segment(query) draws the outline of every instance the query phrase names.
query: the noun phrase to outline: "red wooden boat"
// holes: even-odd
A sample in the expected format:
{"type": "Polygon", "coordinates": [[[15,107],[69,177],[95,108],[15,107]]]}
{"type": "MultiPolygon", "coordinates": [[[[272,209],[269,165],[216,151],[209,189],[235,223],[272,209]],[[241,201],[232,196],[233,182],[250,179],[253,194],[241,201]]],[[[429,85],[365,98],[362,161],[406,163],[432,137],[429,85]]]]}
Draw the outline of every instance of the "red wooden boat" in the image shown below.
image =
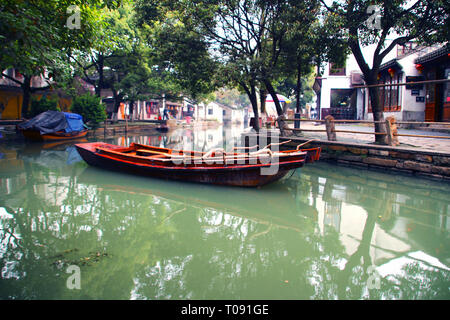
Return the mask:
{"type": "Polygon", "coordinates": [[[125,171],[160,178],[213,184],[237,186],[261,186],[280,179],[290,171],[301,167],[307,162],[312,162],[318,160],[320,156],[320,148],[300,149],[303,144],[293,150],[281,151],[272,151],[269,145],[264,148],[254,152],[241,153],[237,152],[226,152],[222,149],[214,149],[208,152],[200,152],[168,149],[133,143],[128,148],[101,142],[94,143],[84,143],[75,145],[82,158],[90,165],[113,170],[125,171]]]}

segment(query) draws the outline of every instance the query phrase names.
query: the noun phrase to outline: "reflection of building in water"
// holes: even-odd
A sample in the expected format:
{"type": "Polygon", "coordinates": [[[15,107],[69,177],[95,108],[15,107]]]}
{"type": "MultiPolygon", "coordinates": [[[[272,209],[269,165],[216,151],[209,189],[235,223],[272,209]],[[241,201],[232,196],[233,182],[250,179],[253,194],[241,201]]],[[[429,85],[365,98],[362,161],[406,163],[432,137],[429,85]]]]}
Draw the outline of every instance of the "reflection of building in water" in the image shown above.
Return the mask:
{"type": "Polygon", "coordinates": [[[107,140],[106,142],[123,146],[127,146],[132,143],[136,143],[149,145],[166,148],[170,148],[184,150],[191,150],[202,151],[209,150],[212,148],[224,148],[227,150],[239,145],[241,134],[244,130],[244,125],[242,122],[241,124],[225,125],[213,127],[209,127],[201,130],[197,130],[194,128],[179,128],[164,134],[146,135],[130,135],[118,136],[107,140]]]}
{"type": "Polygon", "coordinates": [[[17,191],[26,184],[26,179],[25,174],[21,174],[13,177],[6,178],[0,178],[0,192],[4,195],[9,195],[14,193],[17,191]]]}
{"type": "MultiPolygon", "coordinates": [[[[449,232],[450,226],[447,218],[450,207],[448,203],[444,203],[439,195],[432,199],[416,196],[421,194],[425,191],[418,189],[416,184],[409,185],[400,180],[393,182],[384,177],[377,176],[376,178],[360,176],[352,176],[350,169],[342,168],[341,172],[322,172],[319,165],[308,168],[308,175],[302,175],[311,182],[311,190],[317,190],[316,207],[319,213],[318,226],[321,233],[325,236],[327,228],[332,228],[338,232],[340,241],[345,248],[345,252],[350,256],[357,252],[363,241],[369,244],[367,253],[373,263],[378,265],[405,254],[413,248],[420,248],[429,254],[443,254],[442,244],[428,239],[424,241],[422,234],[429,233],[431,228],[439,232],[449,232]]],[[[432,192],[444,192],[438,190],[432,192]]]]}
{"type": "Polygon", "coordinates": [[[324,225],[333,227],[338,233],[340,230],[340,225],[342,206],[342,201],[345,201],[345,197],[346,193],[345,186],[335,185],[330,179],[326,179],[326,180],[323,192],[323,200],[325,201],[324,208],[324,219],[323,221],[324,225]]]}
{"type": "Polygon", "coordinates": [[[342,202],[338,200],[332,199],[330,201],[326,202],[325,203],[323,224],[327,226],[333,227],[337,232],[340,232],[340,222],[341,218],[342,202]]]}
{"type": "Polygon", "coordinates": [[[168,147],[176,143],[178,143],[182,140],[180,137],[168,135],[128,135],[126,136],[120,136],[108,139],[107,138],[105,142],[117,145],[124,146],[128,146],[132,143],[136,143],[149,145],[163,148],[168,147]]]}
{"type": "Polygon", "coordinates": [[[211,128],[207,128],[203,130],[178,129],[168,133],[167,136],[177,143],[167,146],[173,148],[177,149],[201,151],[206,151],[215,148],[222,148],[229,150],[238,144],[235,143],[240,140],[241,133],[244,131],[242,122],[241,124],[228,126],[220,126],[211,128]]]}

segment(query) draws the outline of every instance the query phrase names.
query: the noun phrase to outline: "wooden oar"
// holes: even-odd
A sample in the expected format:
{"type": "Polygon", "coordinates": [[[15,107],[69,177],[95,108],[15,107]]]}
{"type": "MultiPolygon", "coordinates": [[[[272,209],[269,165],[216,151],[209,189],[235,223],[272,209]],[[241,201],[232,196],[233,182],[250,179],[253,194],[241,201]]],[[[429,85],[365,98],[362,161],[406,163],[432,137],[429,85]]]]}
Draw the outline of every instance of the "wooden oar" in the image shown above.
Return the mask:
{"type": "Polygon", "coordinates": [[[308,141],[298,145],[296,148],[296,150],[297,150],[301,149],[299,148],[313,141],[316,141],[316,139],[312,139],[308,141]]]}
{"type": "Polygon", "coordinates": [[[246,147],[234,147],[232,150],[244,149],[245,150],[253,149],[258,147],[258,145],[254,145],[256,146],[246,147]]]}
{"type": "Polygon", "coordinates": [[[262,149],[267,149],[271,146],[274,145],[280,145],[288,143],[292,141],[293,140],[289,140],[279,143],[271,143],[269,144],[265,147],[262,149]]]}

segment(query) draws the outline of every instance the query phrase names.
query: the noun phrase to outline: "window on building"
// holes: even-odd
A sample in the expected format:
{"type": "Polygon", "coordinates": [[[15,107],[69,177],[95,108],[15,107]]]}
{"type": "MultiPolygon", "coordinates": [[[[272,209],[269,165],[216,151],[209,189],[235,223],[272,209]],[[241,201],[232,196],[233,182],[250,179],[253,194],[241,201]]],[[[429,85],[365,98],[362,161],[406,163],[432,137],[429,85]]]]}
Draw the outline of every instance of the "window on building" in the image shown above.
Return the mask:
{"type": "MultiPolygon", "coordinates": [[[[378,92],[379,100],[382,105],[384,113],[385,112],[401,111],[401,87],[393,84],[401,83],[402,77],[402,73],[398,72],[391,77],[389,74],[381,76],[377,83],[386,85],[378,88],[378,92]]],[[[372,108],[370,98],[369,99],[369,112],[372,112],[372,108]]]]}
{"type": "Polygon", "coordinates": [[[226,110],[224,108],[223,112],[223,116],[226,116],[226,110]]]}
{"type": "Polygon", "coordinates": [[[334,63],[330,63],[329,66],[329,75],[335,75],[345,76],[346,74],[346,69],[344,64],[344,66],[340,66],[334,63]]]}
{"type": "MultiPolygon", "coordinates": [[[[445,82],[443,85],[443,94],[444,92],[443,99],[444,97],[443,106],[442,117],[442,121],[450,121],[450,82],[445,82]]],[[[450,79],[450,68],[445,69],[445,77],[446,79],[450,79]]]]}
{"type": "MultiPolygon", "coordinates": [[[[430,83],[426,85],[426,103],[435,103],[436,93],[436,84],[434,83],[430,83]]],[[[436,79],[436,73],[433,69],[433,71],[428,72],[426,76],[427,76],[427,80],[432,80],[436,79]]]]}
{"type": "Polygon", "coordinates": [[[149,115],[152,114],[157,114],[159,113],[159,109],[158,102],[147,102],[146,104],[147,112],[149,115]]]}
{"type": "Polygon", "coordinates": [[[357,94],[355,89],[331,89],[330,96],[331,102],[330,100],[331,115],[336,119],[345,119],[347,120],[356,119],[356,102],[357,94]]]}
{"type": "Polygon", "coordinates": [[[209,109],[208,110],[208,115],[213,115],[213,109],[211,108],[209,109]]]}

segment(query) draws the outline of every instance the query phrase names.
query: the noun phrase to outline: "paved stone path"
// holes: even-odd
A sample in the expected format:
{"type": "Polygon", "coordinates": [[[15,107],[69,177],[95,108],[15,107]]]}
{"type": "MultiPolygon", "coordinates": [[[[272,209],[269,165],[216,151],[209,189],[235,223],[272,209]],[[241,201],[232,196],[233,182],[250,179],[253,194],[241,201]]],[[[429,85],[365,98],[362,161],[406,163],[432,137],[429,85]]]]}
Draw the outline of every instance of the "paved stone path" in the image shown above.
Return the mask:
{"type": "MultiPolygon", "coordinates": [[[[398,134],[410,134],[447,137],[449,139],[437,138],[405,137],[401,136],[398,137],[400,143],[399,147],[410,148],[414,148],[441,152],[450,153],[450,133],[429,131],[413,129],[398,129],[398,134]]],[[[346,133],[336,132],[337,142],[345,142],[369,144],[374,144],[374,135],[359,134],[353,133],[346,133]]],[[[335,129],[338,130],[343,130],[367,132],[374,132],[373,126],[362,125],[336,124],[335,129]]],[[[327,140],[326,132],[311,132],[305,131],[301,133],[297,132],[298,137],[315,138],[322,140],[327,140]]],[[[325,130],[325,125],[306,122],[301,122],[301,129],[325,130]]]]}

